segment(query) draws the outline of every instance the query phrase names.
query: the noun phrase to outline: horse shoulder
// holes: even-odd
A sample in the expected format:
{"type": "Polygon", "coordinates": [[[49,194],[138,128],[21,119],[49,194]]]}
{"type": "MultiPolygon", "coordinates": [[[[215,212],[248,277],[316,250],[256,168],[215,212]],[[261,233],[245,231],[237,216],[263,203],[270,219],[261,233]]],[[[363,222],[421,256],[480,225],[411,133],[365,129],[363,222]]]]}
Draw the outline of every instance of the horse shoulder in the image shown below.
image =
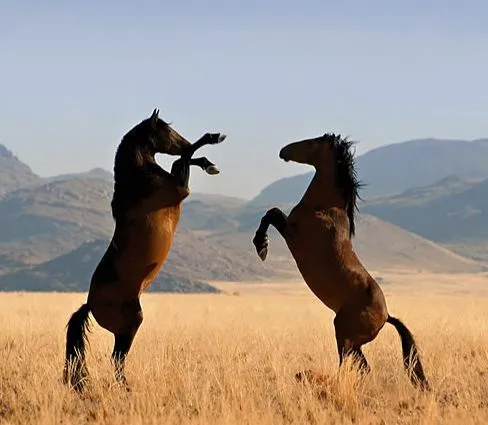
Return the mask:
{"type": "Polygon", "coordinates": [[[189,196],[190,192],[188,188],[177,185],[174,181],[163,181],[155,187],[148,197],[153,202],[162,206],[162,207],[177,206],[185,199],[189,196]]]}
{"type": "Polygon", "coordinates": [[[133,216],[145,215],[163,209],[171,208],[177,214],[184,199],[188,197],[190,193],[189,189],[178,184],[174,176],[164,170],[156,164],[144,168],[144,174],[136,188],[140,188],[140,194],[138,202],[131,208],[128,215],[133,216]]]}
{"type": "Polygon", "coordinates": [[[333,207],[325,210],[319,210],[315,211],[315,216],[321,224],[322,229],[326,230],[328,232],[333,234],[336,238],[340,240],[344,240],[349,239],[349,220],[346,213],[341,209],[333,207]]]}

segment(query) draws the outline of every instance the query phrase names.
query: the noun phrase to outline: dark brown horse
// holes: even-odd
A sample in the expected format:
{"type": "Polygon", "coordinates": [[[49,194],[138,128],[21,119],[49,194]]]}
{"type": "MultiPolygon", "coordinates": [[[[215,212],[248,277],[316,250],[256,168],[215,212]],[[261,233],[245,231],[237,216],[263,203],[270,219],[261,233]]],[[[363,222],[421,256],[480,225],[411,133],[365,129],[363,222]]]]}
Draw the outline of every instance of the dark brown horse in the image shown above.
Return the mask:
{"type": "Polygon", "coordinates": [[[315,168],[315,175],[301,200],[287,216],[278,208],[272,208],[263,216],[253,241],[260,258],[264,261],[268,251],[268,241],[267,230],[270,225],[274,226],[285,240],[307,285],[322,302],[336,313],[334,323],[340,366],[346,355],[352,354],[359,362],[362,370],[369,371],[369,365],[360,347],[375,338],[385,323],[391,323],[401,336],[404,365],[413,383],[424,389],[429,388],[419,357],[417,347],[412,334],[400,320],[389,315],[383,292],[377,283],[364,267],[354,251],[351,239],[355,232],[355,215],[360,185],[357,179],[351,142],[333,134],[326,134],[321,137],[301,141],[289,144],[280,151],[280,159],[310,165],[315,168]]]}
{"type": "Polygon", "coordinates": [[[111,242],[93,274],[87,301],[72,315],[67,326],[66,357],[64,380],[80,391],[87,376],[85,361],[85,347],[88,316],[90,311],[99,325],[114,334],[115,342],[112,357],[115,364],[116,378],[118,382],[127,386],[124,370],[125,360],[143,318],[140,300],[141,293],[150,285],[160,269],[171,247],[182,208],[182,202],[189,194],[188,184],[191,165],[197,165],[211,174],[219,173],[215,165],[205,158],[192,158],[193,153],[203,145],[221,143],[226,135],[207,133],[192,145],[159,117],[159,111],[155,110],[151,117],[138,124],[124,136],[116,152],[114,170],[115,183],[112,204],[112,212],[115,222],[115,230],[111,242]],[[162,153],[182,156],[172,164],[171,174],[164,170],[155,161],[155,153],[162,153]]]}

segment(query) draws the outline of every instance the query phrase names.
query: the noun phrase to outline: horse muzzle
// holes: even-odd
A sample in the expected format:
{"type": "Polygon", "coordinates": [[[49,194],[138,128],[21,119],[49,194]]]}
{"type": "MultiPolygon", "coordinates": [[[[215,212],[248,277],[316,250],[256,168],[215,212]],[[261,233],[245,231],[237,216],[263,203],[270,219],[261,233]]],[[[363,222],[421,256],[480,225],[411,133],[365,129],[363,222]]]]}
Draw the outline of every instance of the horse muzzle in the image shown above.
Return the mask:
{"type": "Polygon", "coordinates": [[[288,162],[290,161],[289,154],[289,149],[288,151],[287,146],[283,148],[280,151],[279,155],[280,159],[285,160],[283,161],[288,162]]]}

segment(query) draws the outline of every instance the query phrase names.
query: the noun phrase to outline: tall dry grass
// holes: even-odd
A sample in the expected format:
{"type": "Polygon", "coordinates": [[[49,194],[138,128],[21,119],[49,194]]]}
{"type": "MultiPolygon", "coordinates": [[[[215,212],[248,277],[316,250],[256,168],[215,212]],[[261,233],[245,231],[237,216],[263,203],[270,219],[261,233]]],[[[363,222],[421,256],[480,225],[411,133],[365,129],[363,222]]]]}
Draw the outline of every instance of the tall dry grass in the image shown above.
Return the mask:
{"type": "Polygon", "coordinates": [[[386,325],[376,340],[364,348],[373,372],[363,378],[351,367],[337,373],[337,356],[331,314],[310,293],[302,295],[279,294],[209,295],[144,295],[143,300],[145,319],[127,360],[127,375],[132,387],[132,393],[126,393],[115,386],[109,356],[112,349],[112,336],[94,324],[87,362],[91,376],[88,393],[83,399],[67,390],[61,383],[64,348],[64,327],[69,315],[84,301],[84,295],[26,294],[0,294],[0,422],[20,424],[178,424],[411,424],[483,424],[488,422],[488,299],[477,297],[420,296],[388,295],[390,313],[404,320],[417,339],[427,375],[434,389],[433,394],[422,394],[412,387],[402,367],[400,340],[393,327],[386,325]],[[307,369],[329,374],[331,380],[318,387],[296,383],[294,373],[307,369]]]}

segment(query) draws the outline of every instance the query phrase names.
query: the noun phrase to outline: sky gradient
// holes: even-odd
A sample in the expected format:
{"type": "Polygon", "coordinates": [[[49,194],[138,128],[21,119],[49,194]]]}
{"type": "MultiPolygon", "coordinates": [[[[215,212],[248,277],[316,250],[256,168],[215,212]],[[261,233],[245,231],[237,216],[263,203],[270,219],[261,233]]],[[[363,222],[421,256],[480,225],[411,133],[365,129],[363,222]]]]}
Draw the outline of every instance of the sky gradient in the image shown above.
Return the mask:
{"type": "Polygon", "coordinates": [[[273,179],[305,171],[306,167],[280,162],[277,151],[286,143],[332,131],[345,134],[358,141],[358,154],[388,143],[426,137],[473,139],[488,136],[488,26],[488,3],[481,1],[347,1],[235,1],[231,0],[98,2],[92,1],[0,1],[0,140],[41,176],[87,170],[97,166],[112,169],[115,148],[124,134],[158,107],[162,116],[191,141],[207,131],[223,131],[229,136],[224,144],[201,151],[220,166],[222,173],[219,177],[206,176],[197,169],[192,173],[191,190],[250,197],[273,179]]]}

